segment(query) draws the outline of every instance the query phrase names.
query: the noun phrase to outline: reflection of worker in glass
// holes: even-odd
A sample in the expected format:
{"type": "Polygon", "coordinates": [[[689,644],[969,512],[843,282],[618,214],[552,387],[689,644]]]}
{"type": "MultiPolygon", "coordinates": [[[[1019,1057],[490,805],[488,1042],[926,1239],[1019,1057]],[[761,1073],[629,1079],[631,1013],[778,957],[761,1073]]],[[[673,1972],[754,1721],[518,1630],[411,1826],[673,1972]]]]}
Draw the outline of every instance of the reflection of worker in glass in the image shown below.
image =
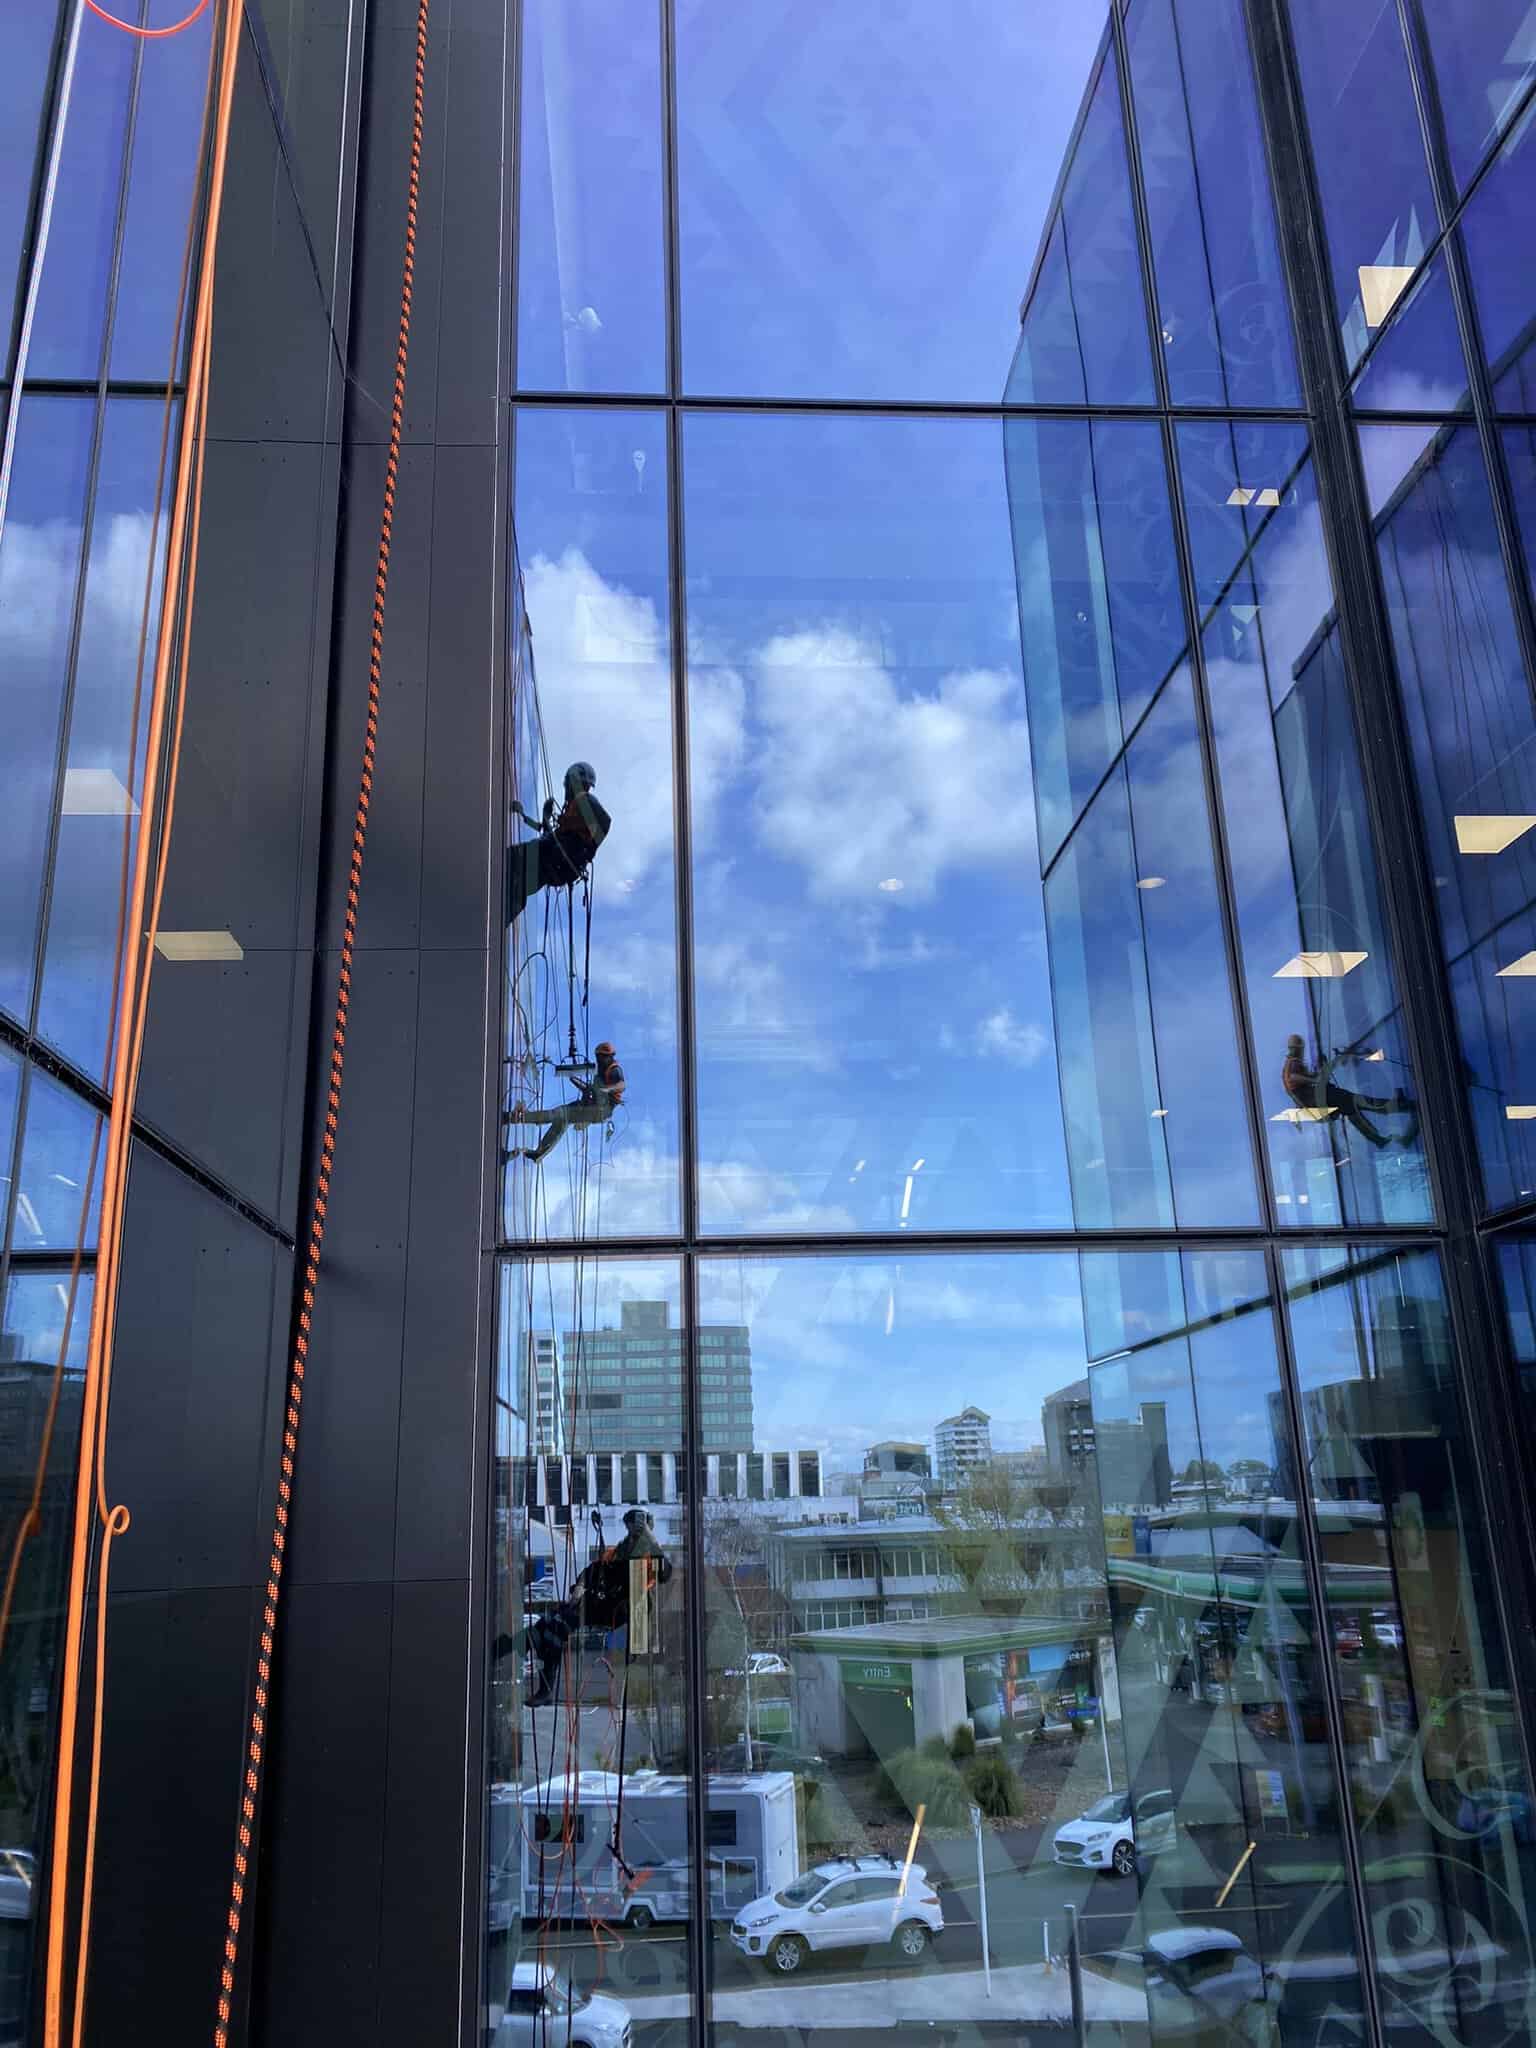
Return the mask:
{"type": "Polygon", "coordinates": [[[517,842],[508,848],[506,878],[508,923],[519,917],[530,896],[543,888],[566,886],[582,877],[610,828],[611,818],[592,794],[597,773],[590,763],[578,760],[567,769],[564,778],[565,802],[556,815],[555,799],[547,799],[542,820],[532,819],[514,798],[511,810],[526,823],[538,826],[539,838],[517,842]]]}
{"type": "Polygon", "coordinates": [[[1407,1147],[1417,1136],[1418,1121],[1414,1103],[1399,1089],[1390,1097],[1364,1095],[1335,1083],[1331,1074],[1340,1059],[1355,1056],[1352,1047],[1309,1066],[1305,1057],[1304,1040],[1300,1034],[1289,1035],[1281,1082],[1294,1104],[1322,1119],[1329,1111],[1339,1114],[1371,1145],[1384,1149],[1394,1140],[1375,1126],[1370,1115],[1405,1113],[1411,1118],[1411,1126],[1397,1141],[1407,1147]]]}
{"type": "Polygon", "coordinates": [[[528,1703],[537,1706],[552,1697],[564,1647],[579,1626],[601,1629],[611,1639],[630,1628],[632,1591],[637,1589],[630,1567],[641,1561],[654,1560],[654,1569],[645,1575],[644,1595],[671,1579],[672,1565],[657,1543],[651,1514],[637,1506],[624,1514],[625,1536],[618,1544],[604,1549],[580,1574],[570,1598],[549,1609],[529,1626],[524,1641],[539,1665],[528,1703]]]}
{"type": "Polygon", "coordinates": [[[517,1155],[535,1161],[542,1160],[559,1142],[568,1128],[605,1124],[624,1097],[625,1077],[611,1042],[603,1041],[594,1049],[597,1071],[594,1081],[574,1080],[579,1097],[549,1110],[529,1110],[519,1103],[508,1113],[511,1122],[545,1124],[550,1126],[534,1149],[517,1148],[517,1155]]]}

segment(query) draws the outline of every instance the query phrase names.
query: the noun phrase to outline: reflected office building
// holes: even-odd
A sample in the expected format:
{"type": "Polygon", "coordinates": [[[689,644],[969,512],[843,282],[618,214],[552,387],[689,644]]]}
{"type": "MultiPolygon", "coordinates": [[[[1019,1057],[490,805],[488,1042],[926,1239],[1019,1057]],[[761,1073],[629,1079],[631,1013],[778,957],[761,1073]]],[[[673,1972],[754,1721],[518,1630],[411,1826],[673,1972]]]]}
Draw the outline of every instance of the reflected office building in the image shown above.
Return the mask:
{"type": "Polygon", "coordinates": [[[889,8],[878,0],[438,0],[403,11],[134,0],[131,20],[65,0],[1,25],[0,282],[13,308],[0,378],[0,1144],[0,2041],[573,2048],[1074,2042],[1077,2048],[1516,2048],[1536,2036],[1536,28],[1529,0],[1149,0],[889,8]],[[131,1059],[116,992],[138,930],[153,973],[131,1059]],[[134,658],[170,577],[161,682],[134,658]]]}

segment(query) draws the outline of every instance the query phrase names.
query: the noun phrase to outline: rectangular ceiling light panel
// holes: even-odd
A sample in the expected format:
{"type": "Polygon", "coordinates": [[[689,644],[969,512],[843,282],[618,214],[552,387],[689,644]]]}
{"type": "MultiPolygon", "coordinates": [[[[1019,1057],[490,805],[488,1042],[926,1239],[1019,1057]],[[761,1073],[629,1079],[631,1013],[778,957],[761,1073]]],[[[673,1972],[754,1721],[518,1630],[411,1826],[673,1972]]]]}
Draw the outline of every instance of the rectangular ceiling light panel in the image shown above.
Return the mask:
{"type": "Polygon", "coordinates": [[[237,961],[245,957],[242,947],[229,930],[161,931],[156,936],[156,949],[165,960],[178,962],[237,961]]]}
{"type": "Polygon", "coordinates": [[[1323,951],[1303,951],[1294,956],[1275,972],[1274,978],[1340,978],[1351,972],[1369,957],[1365,951],[1327,950],[1323,951]]]}

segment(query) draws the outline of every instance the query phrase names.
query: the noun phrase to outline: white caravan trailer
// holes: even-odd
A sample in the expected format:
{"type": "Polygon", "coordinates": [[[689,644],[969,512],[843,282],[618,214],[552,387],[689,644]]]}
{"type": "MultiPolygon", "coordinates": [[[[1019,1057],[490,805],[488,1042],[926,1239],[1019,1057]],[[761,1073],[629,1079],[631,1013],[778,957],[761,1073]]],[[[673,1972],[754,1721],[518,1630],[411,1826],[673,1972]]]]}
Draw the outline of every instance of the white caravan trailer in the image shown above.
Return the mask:
{"type": "MultiPolygon", "coordinates": [[[[688,1837],[688,1779],[642,1770],[621,1780],[611,1772],[585,1771],[527,1787],[522,1793],[522,1910],[525,1921],[598,1918],[639,1928],[687,1918],[692,1884],[688,1837]]],[[[711,1917],[728,1919],[745,1903],[790,1883],[798,1873],[795,1782],[791,1772],[711,1775],[707,1783],[707,1847],[711,1917]]]]}

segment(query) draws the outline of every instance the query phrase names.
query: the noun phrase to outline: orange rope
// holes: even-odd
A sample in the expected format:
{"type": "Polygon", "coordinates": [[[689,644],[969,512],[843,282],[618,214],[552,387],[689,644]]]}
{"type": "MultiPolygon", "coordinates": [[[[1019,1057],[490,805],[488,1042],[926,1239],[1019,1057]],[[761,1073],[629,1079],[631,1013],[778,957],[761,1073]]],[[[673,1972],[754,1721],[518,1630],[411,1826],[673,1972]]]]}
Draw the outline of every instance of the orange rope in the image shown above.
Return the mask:
{"type": "Polygon", "coordinates": [[[207,9],[211,0],[200,0],[190,13],[177,23],[162,27],[143,27],[127,22],[108,12],[94,0],[83,0],[87,10],[104,22],[129,34],[147,40],[171,37],[177,35],[197,21],[207,9]]]}
{"type": "MultiPolygon", "coordinates": [[[[16,1532],[0,1602],[0,1656],[3,1652],[25,1549],[40,1529],[40,1503],[47,1474],[86,1251],[90,1209],[104,1121],[99,1114],[94,1120],[69,1277],[64,1318],[29,1503],[16,1532]]],[[[197,212],[190,208],[180,274],[153,495],[154,516],[148,552],[129,726],[127,782],[132,795],[137,769],[139,728],[158,553],[161,511],[175,397],[174,390],[196,238],[197,212]]],[[[111,1049],[116,1043],[132,862],[132,812],[125,812],[112,957],[112,996],[105,1039],[105,1066],[100,1079],[104,1089],[110,1086],[111,1049]]],[[[195,163],[203,160],[216,81],[217,41],[212,38],[195,163]]],[[[161,845],[164,850],[169,832],[162,832],[161,845]]]]}
{"type": "Polygon", "coordinates": [[[45,1983],[44,2048],[59,2048],[63,2025],[63,1977],[68,1911],[81,1662],[93,1515],[100,1518],[103,1533],[97,1607],[91,1764],[83,1856],[83,1893],[72,2033],[77,2048],[82,2035],[104,1702],[105,1619],[111,1542],[130,1524],[126,1507],[106,1507],[105,1441],[130,1139],[148,998],[149,973],[166,861],[170,800],[159,848],[153,912],[145,922],[150,892],[150,823],[158,804],[168,715],[171,721],[173,764],[178,755],[195,567],[198,508],[192,505],[192,546],[184,554],[192,490],[202,482],[201,440],[206,420],[216,241],[222,200],[243,0],[225,0],[204,251],[195,306],[185,413],[180,441],[147,733],[145,776],[116,1012],[122,1024],[114,1040],[98,1262],[86,1366],[61,1691],[58,1780],[49,1861],[49,1935],[45,1983]],[[170,670],[179,608],[185,631],[174,706],[170,670]]]}
{"type": "Polygon", "coordinates": [[[387,458],[373,600],[366,727],[356,808],[332,1036],[327,1104],[311,1207],[309,1237],[289,1374],[282,1449],[238,1827],[214,2037],[216,2048],[227,2048],[247,1878],[265,1759],[266,1728],[282,1576],[290,1516],[303,1391],[337,1137],[357,922],[382,696],[383,635],[395,496],[401,448],[413,294],[415,241],[422,159],[429,0],[418,0],[412,123],[400,307],[387,458]]]}

